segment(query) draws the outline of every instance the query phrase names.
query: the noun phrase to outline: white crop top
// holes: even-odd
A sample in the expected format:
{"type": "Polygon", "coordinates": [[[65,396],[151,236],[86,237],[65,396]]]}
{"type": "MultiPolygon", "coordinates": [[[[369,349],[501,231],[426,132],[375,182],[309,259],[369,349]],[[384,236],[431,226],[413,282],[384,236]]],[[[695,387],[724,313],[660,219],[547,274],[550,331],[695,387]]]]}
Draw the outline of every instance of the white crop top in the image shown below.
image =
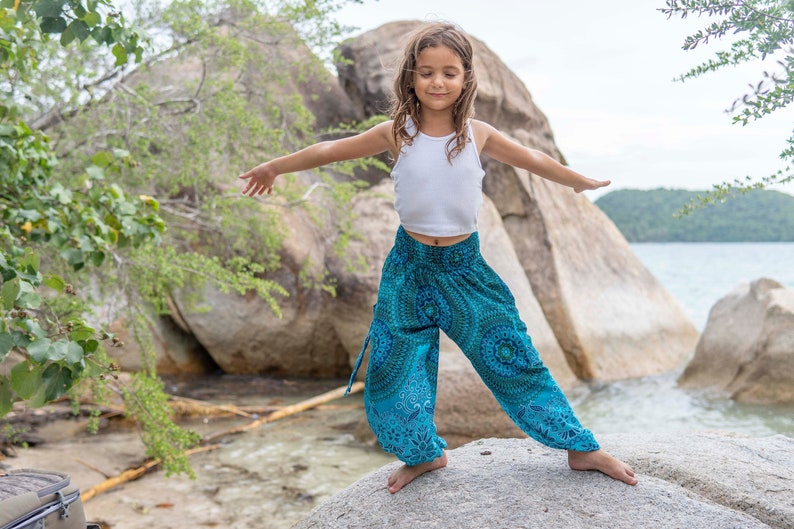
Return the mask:
{"type": "MultiPolygon", "coordinates": [[[[402,225],[406,230],[424,235],[444,237],[476,232],[478,215],[483,202],[482,191],[482,181],[485,174],[478,155],[470,122],[468,128],[468,141],[462,151],[449,162],[447,158],[446,145],[455,134],[439,137],[432,137],[420,132],[414,139],[412,145],[404,145],[391,172],[395,185],[395,207],[402,225]]],[[[407,124],[409,133],[413,133],[414,124],[409,120],[407,124]]]]}

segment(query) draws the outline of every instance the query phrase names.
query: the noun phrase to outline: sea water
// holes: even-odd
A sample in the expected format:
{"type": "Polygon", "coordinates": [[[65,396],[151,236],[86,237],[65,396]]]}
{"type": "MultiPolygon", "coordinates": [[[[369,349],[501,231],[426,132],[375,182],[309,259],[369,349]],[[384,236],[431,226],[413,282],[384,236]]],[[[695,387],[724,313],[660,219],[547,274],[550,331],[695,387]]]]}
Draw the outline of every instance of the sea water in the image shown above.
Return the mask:
{"type": "MultiPolygon", "coordinates": [[[[688,430],[725,430],[756,436],[783,434],[794,437],[794,405],[761,406],[738,403],[712,390],[684,390],[677,387],[676,380],[684,366],[677,370],[660,376],[606,383],[595,383],[574,388],[566,392],[582,422],[597,433],[637,432],[688,430]]],[[[630,245],[640,260],[673,296],[701,333],[705,327],[710,309],[718,300],[740,285],[762,277],[774,279],[787,288],[794,288],[794,243],[637,243],[630,245]]]]}

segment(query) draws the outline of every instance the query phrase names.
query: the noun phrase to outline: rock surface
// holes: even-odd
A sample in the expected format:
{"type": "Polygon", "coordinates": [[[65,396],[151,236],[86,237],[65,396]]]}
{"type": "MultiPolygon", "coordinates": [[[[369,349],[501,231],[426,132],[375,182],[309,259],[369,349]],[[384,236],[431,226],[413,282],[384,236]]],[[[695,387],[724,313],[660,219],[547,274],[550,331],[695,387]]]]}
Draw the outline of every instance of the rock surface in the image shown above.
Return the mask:
{"type": "Polygon", "coordinates": [[[385,488],[387,476],[401,463],[391,463],[330,498],[314,510],[296,529],[373,527],[414,528],[454,527],[458,529],[515,528],[674,528],[790,528],[794,517],[794,440],[781,436],[759,439],[705,433],[694,434],[613,435],[600,437],[602,444],[609,451],[633,465],[641,482],[634,488],[595,472],[576,472],[568,469],[564,454],[527,440],[491,439],[477,441],[448,452],[449,466],[422,476],[393,496],[385,488]]]}
{"type": "Polygon", "coordinates": [[[290,210],[282,214],[284,228],[288,231],[281,253],[282,268],[267,277],[286,289],[288,297],[277,296],[282,315],[276,315],[265,300],[251,291],[242,297],[236,293],[225,293],[207,284],[202,293],[203,300],[196,306],[192,306],[179,295],[175,296],[179,312],[193,334],[225,373],[242,374],[264,374],[314,376],[346,376],[350,372],[349,355],[333,328],[332,317],[335,311],[336,298],[319,288],[307,288],[305,284],[307,265],[310,274],[322,274],[319,270],[332,250],[326,245],[323,231],[300,210],[290,210]]]}
{"type": "Polygon", "coordinates": [[[784,288],[780,283],[768,278],[761,278],[749,283],[741,284],[712,306],[706,326],[696,348],[694,356],[678,380],[681,387],[694,388],[712,387],[730,393],[731,397],[740,401],[758,403],[794,403],[794,290],[784,288]]]}
{"type": "MultiPolygon", "coordinates": [[[[515,251],[573,372],[581,379],[620,379],[661,373],[674,368],[693,351],[698,333],[675,301],[638,260],[621,234],[601,211],[586,198],[568,189],[487,159],[484,190],[499,210],[515,251]]],[[[546,118],[538,109],[521,81],[481,42],[474,38],[479,88],[476,104],[477,117],[492,124],[524,145],[537,148],[562,161],[546,118]]],[[[383,110],[391,85],[393,70],[401,54],[405,37],[421,22],[395,22],[366,33],[345,43],[340,51],[350,62],[339,67],[340,81],[352,99],[369,114],[383,110]]]]}

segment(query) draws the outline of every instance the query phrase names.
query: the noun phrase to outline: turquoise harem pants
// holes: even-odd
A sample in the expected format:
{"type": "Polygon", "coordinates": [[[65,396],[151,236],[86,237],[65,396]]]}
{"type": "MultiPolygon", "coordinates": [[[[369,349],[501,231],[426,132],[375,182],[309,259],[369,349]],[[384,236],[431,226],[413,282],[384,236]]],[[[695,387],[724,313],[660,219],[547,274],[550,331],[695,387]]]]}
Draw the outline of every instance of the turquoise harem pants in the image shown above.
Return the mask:
{"type": "Polygon", "coordinates": [[[507,414],[526,434],[549,447],[582,451],[595,451],[600,448],[591,432],[581,426],[566,398],[541,360],[518,313],[513,295],[480,254],[478,233],[453,246],[437,247],[425,245],[412,238],[400,226],[393,247],[384,264],[372,324],[350,380],[352,384],[370,342],[371,350],[364,391],[365,410],[370,425],[382,448],[409,465],[424,463],[441,456],[446,443],[437,433],[434,421],[439,353],[439,329],[443,330],[461,349],[507,414]]]}

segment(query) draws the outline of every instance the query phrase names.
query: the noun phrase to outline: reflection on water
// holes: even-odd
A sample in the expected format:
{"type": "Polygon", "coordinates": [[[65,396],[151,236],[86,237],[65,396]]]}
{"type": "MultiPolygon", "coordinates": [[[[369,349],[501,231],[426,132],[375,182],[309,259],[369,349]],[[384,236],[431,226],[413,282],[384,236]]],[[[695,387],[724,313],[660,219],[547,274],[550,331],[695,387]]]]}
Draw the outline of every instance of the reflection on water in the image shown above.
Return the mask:
{"type": "Polygon", "coordinates": [[[684,390],[676,386],[676,380],[680,372],[674,372],[659,376],[606,383],[595,383],[570,389],[566,393],[582,423],[596,433],[720,430],[741,433],[753,436],[765,436],[779,434],[794,437],[794,405],[756,405],[739,403],[729,399],[726,395],[708,391],[684,390]]]}

